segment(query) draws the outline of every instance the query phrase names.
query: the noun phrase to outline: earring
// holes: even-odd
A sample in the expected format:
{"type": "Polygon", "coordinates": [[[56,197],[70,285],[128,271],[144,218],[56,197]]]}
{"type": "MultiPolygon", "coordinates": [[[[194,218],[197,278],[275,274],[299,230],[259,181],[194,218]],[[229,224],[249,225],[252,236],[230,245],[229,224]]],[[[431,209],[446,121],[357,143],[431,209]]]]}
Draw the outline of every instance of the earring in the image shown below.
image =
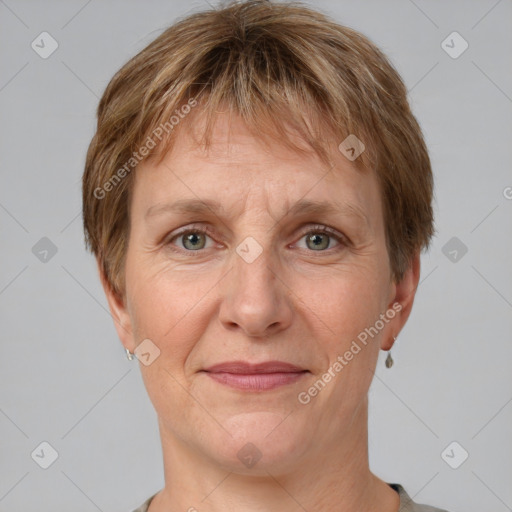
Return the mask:
{"type": "MultiPolygon", "coordinates": [[[[388,352],[387,359],[386,357],[385,364],[386,368],[390,368],[393,366],[394,362],[391,355],[391,348],[388,352]]],[[[396,336],[393,336],[393,340],[395,343],[396,339],[396,336]]]]}
{"type": "Polygon", "coordinates": [[[130,360],[130,361],[134,359],[134,354],[129,351],[129,349],[125,348],[125,350],[128,360],[130,360]]]}

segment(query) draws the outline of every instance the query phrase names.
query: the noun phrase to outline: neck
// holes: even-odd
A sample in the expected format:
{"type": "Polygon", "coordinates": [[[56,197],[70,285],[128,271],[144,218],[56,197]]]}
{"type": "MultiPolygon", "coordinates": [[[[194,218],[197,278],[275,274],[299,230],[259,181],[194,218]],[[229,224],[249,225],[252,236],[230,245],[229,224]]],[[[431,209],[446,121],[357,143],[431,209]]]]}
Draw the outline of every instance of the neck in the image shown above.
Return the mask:
{"type": "Polygon", "coordinates": [[[334,439],[327,447],[322,440],[314,440],[306,456],[287,470],[275,471],[269,470],[258,476],[238,473],[228,467],[223,468],[173,435],[160,422],[160,429],[164,458],[165,488],[152,499],[148,512],[173,512],[177,511],[204,512],[226,512],[243,510],[249,512],[279,510],[284,512],[302,510],[353,512],[365,512],[377,509],[383,512],[397,512],[399,505],[399,495],[384,482],[371,473],[368,465],[367,404],[366,399],[355,414],[351,423],[342,431],[326,433],[325,440],[334,439]]]}

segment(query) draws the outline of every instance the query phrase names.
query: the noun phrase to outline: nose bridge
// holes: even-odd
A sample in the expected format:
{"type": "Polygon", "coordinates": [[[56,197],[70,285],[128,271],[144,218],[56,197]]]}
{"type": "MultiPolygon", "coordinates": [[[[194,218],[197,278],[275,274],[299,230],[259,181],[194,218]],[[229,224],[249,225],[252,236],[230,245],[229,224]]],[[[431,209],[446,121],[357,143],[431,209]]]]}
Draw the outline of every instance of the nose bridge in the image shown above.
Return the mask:
{"type": "Polygon", "coordinates": [[[285,328],[289,324],[291,317],[291,311],[284,286],[281,281],[276,275],[280,266],[272,249],[268,228],[262,228],[241,241],[235,249],[232,258],[233,266],[224,285],[222,301],[220,312],[220,319],[227,328],[233,328],[237,326],[249,336],[265,336],[279,329],[285,328]]]}
{"type": "Polygon", "coordinates": [[[265,292],[272,292],[275,284],[275,271],[276,263],[273,259],[272,254],[272,250],[269,237],[262,243],[258,240],[262,240],[263,236],[261,233],[257,240],[254,236],[249,236],[239,243],[233,256],[233,276],[235,280],[240,286],[238,293],[243,292],[245,288],[250,295],[263,293],[269,295],[273,295],[273,293],[268,294],[265,292]]]}

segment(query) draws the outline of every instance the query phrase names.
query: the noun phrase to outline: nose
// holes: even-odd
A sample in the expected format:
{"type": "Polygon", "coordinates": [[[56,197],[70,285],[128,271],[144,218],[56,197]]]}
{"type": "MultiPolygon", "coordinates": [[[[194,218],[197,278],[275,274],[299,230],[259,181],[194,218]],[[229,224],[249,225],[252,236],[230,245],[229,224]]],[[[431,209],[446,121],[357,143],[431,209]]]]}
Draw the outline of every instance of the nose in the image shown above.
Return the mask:
{"type": "Polygon", "coordinates": [[[276,261],[272,262],[268,249],[264,249],[255,260],[245,259],[236,252],[233,256],[233,266],[227,276],[222,281],[222,301],[219,313],[220,320],[225,328],[232,331],[237,330],[252,338],[264,338],[277,333],[289,327],[292,321],[293,312],[291,291],[284,279],[284,275],[276,261]]]}

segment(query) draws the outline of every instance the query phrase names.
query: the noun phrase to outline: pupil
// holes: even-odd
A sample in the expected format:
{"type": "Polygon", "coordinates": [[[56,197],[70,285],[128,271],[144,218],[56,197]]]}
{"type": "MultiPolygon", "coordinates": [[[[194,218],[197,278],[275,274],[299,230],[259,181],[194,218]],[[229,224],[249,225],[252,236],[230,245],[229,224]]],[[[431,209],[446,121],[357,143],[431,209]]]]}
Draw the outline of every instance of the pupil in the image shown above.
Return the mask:
{"type": "Polygon", "coordinates": [[[199,245],[200,247],[200,240],[198,234],[194,233],[193,233],[186,235],[186,242],[187,242],[193,247],[191,248],[195,248],[199,245]]]}
{"type": "Polygon", "coordinates": [[[326,236],[322,234],[314,234],[309,237],[309,240],[312,241],[314,246],[317,247],[325,246],[325,240],[322,239],[326,237],[326,236]]]}

